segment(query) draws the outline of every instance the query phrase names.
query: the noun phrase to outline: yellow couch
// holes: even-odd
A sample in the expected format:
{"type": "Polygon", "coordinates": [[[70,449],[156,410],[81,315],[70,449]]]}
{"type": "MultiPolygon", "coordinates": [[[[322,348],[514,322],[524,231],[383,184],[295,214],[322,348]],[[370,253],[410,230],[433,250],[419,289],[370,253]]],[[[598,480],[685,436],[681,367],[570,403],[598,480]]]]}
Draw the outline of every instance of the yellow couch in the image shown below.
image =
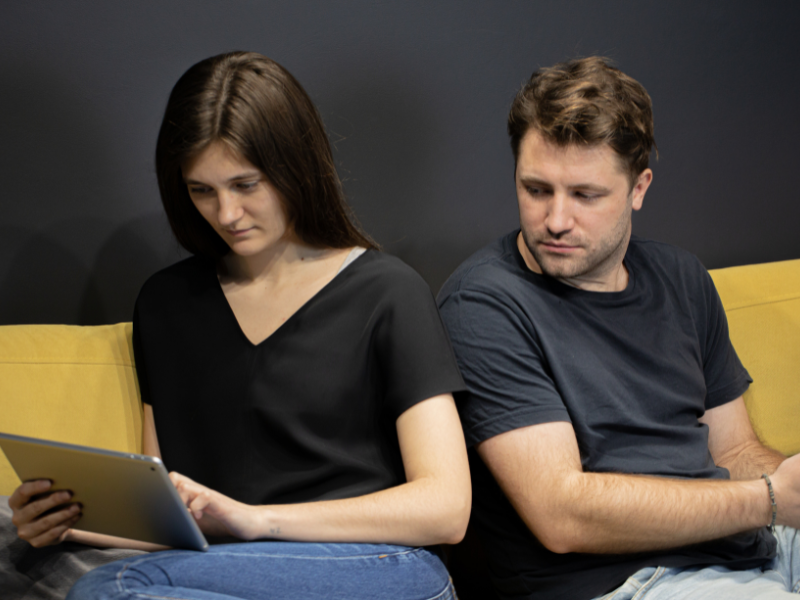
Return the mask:
{"type": "MultiPolygon", "coordinates": [[[[122,323],[117,325],[84,327],[59,325],[0,326],[0,432],[36,437],[121,451],[141,452],[142,410],[131,345],[131,323],[122,323]]],[[[10,495],[20,481],[0,450],[0,495],[10,495]]]]}
{"type": "MultiPolygon", "coordinates": [[[[140,452],[142,412],[132,352],[130,322],[116,325],[84,327],[56,325],[0,326],[0,431],[116,450],[140,452]]],[[[715,270],[711,272],[723,301],[728,318],[733,342],[743,362],[755,380],[745,398],[755,429],[767,444],[787,454],[800,453],[800,260],[715,270]]],[[[0,495],[9,495],[20,482],[0,452],[0,495]]]]}
{"type": "Polygon", "coordinates": [[[800,453],[800,260],[793,260],[712,270],[711,274],[722,300],[728,320],[732,342],[741,360],[755,381],[743,396],[754,427],[763,442],[787,455],[800,453]]]}

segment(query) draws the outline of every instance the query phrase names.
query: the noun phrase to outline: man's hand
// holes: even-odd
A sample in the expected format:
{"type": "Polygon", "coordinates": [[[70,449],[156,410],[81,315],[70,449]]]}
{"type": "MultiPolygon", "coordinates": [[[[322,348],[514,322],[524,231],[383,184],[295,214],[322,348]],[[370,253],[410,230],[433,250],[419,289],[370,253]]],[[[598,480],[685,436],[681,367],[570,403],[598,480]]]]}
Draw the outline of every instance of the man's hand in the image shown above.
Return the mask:
{"type": "Polygon", "coordinates": [[[65,540],[72,526],[76,524],[81,517],[81,505],[69,502],[73,494],[67,490],[48,493],[53,484],[48,480],[38,480],[22,483],[9,498],[8,503],[13,512],[12,522],[17,528],[18,536],[37,548],[60,543],[65,540]]]}
{"type": "Polygon", "coordinates": [[[773,488],[777,510],[777,524],[786,525],[796,528],[800,528],[800,453],[783,461],[770,478],[773,488]]]}

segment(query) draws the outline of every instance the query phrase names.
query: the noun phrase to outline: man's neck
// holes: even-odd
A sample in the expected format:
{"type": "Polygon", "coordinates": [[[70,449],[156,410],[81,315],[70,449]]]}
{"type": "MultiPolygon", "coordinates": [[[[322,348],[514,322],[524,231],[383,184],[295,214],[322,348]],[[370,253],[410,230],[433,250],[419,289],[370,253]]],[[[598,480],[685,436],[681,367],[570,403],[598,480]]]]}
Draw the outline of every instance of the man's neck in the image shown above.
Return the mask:
{"type": "MultiPolygon", "coordinates": [[[[606,293],[613,292],[619,292],[625,290],[628,284],[629,276],[628,270],[624,262],[625,250],[609,257],[609,265],[605,268],[599,267],[586,274],[582,274],[572,277],[560,277],[544,272],[527,246],[521,232],[517,236],[516,242],[519,251],[528,269],[535,273],[551,277],[569,286],[586,291],[606,293]]],[[[625,242],[624,247],[626,251],[629,241],[629,235],[625,242]]]]}

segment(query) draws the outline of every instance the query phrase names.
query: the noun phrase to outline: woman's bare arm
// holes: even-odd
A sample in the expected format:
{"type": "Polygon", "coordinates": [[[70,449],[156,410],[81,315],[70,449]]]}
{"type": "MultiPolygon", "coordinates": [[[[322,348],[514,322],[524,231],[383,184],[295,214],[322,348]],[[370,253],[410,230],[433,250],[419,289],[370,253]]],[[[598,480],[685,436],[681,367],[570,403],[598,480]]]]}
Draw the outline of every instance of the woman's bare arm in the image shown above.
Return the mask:
{"type": "Polygon", "coordinates": [[[471,490],[465,444],[460,423],[452,396],[447,394],[424,400],[403,413],[397,420],[398,436],[407,482],[392,488],[354,498],[287,505],[249,506],[235,501],[175,473],[171,475],[180,494],[205,531],[214,534],[226,533],[244,539],[272,538],[298,541],[388,543],[407,545],[428,545],[442,543],[456,543],[462,539],[468,522],[471,503],[471,490]]]}

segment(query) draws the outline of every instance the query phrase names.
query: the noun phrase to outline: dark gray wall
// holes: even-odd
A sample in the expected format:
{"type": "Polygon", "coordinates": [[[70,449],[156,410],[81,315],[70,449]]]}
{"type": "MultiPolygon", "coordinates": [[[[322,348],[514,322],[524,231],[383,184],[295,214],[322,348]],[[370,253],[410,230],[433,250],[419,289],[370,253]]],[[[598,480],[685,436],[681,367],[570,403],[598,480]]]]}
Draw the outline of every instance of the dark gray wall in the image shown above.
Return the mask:
{"type": "Polygon", "coordinates": [[[99,323],[129,320],[136,292],[147,275],[181,256],[161,214],[152,164],[154,142],[166,96],[179,75],[195,61],[229,49],[255,49],[283,63],[307,88],[326,120],[348,195],[365,228],[387,249],[420,270],[435,291],[461,259],[516,224],[513,169],[505,132],[506,111],[516,89],[532,70],[577,55],[603,53],[647,87],[654,101],[660,161],[653,164],[656,180],[634,225],[637,233],[683,246],[699,255],[708,268],[800,257],[800,194],[794,169],[799,162],[800,2],[588,1],[451,0],[430,2],[342,1],[189,1],[73,2],[28,0],[1,4],[0,27],[0,323],[99,323]]]}

